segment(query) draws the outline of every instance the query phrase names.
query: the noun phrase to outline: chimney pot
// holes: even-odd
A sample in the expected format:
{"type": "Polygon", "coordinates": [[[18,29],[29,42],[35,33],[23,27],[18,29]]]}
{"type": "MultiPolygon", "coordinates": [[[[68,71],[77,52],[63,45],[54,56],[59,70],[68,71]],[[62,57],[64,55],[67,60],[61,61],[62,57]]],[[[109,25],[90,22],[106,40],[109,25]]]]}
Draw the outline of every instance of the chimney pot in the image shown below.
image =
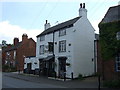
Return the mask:
{"type": "Polygon", "coordinates": [[[46,30],[46,29],[50,28],[50,23],[47,22],[47,19],[46,22],[44,25],[44,29],[46,30]]]}
{"type": "Polygon", "coordinates": [[[46,19],[46,23],[47,25],[47,21],[46,19]]]}
{"type": "Polygon", "coordinates": [[[85,8],[85,3],[83,3],[83,8],[85,8]]]}
{"type": "Polygon", "coordinates": [[[14,40],[13,44],[16,45],[17,45],[18,42],[19,44],[19,39],[18,38],[14,38],[14,40]]]}
{"type": "Polygon", "coordinates": [[[22,36],[22,40],[23,42],[27,40],[28,38],[27,34],[25,32],[22,36]]]}
{"type": "Polygon", "coordinates": [[[80,8],[82,8],[82,3],[80,3],[80,8]]]}

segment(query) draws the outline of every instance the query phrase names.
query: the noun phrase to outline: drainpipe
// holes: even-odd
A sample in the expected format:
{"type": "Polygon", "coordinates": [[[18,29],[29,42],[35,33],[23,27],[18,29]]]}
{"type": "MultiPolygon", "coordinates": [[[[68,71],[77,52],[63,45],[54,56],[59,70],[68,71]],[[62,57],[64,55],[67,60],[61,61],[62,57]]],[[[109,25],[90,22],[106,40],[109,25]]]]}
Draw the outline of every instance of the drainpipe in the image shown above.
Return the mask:
{"type": "Polygon", "coordinates": [[[55,56],[54,51],[54,30],[53,33],[53,58],[55,56]]]}
{"type": "Polygon", "coordinates": [[[96,49],[97,44],[97,40],[94,40],[94,74],[96,74],[96,57],[97,47],[96,49]]]}
{"type": "Polygon", "coordinates": [[[55,36],[55,32],[53,30],[53,60],[55,63],[55,59],[54,48],[54,42],[55,36]]]}

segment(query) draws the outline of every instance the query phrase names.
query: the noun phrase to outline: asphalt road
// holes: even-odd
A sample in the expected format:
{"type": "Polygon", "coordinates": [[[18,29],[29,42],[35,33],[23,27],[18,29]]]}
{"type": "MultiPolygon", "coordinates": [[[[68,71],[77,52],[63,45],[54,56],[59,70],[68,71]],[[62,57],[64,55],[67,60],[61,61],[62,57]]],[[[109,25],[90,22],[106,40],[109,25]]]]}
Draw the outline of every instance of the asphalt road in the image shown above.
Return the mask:
{"type": "Polygon", "coordinates": [[[55,85],[47,84],[32,82],[28,81],[15,78],[9,77],[3,74],[2,81],[3,81],[2,84],[2,88],[66,88],[61,86],[55,85]]]}

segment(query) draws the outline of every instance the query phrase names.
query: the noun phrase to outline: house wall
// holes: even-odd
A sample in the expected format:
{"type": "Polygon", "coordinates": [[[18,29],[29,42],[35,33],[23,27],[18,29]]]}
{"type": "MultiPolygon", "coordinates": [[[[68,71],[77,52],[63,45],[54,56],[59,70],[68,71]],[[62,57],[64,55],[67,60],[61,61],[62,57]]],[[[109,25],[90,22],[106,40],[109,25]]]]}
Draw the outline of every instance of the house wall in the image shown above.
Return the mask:
{"type": "MultiPolygon", "coordinates": [[[[59,37],[59,32],[56,32],[55,37],[55,42],[57,42],[57,46],[56,44],[54,48],[55,48],[55,56],[56,56],[55,60],[57,64],[56,71],[58,76],[58,74],[59,62],[58,57],[64,56],[68,58],[67,59],[66,62],[71,64],[72,65],[73,51],[73,43],[72,45],[73,41],[72,40],[73,36],[72,38],[73,31],[73,27],[69,27],[71,28],[66,28],[66,35],[62,36],[59,37]],[[59,52],[59,41],[63,41],[61,40],[66,40],[66,52],[59,52]],[[71,46],[68,45],[71,44],[71,46]]],[[[72,66],[66,66],[66,77],[67,77],[71,78],[72,68],[72,66]]]]}
{"type": "Polygon", "coordinates": [[[39,68],[39,62],[36,57],[32,57],[28,58],[25,58],[24,64],[25,62],[24,67],[24,69],[27,69],[27,65],[28,63],[32,63],[31,71],[32,70],[34,70],[39,68]],[[35,65],[35,63],[36,63],[36,64],[35,65]]]}
{"type": "Polygon", "coordinates": [[[74,28],[75,32],[73,36],[73,47],[74,45],[73,52],[74,52],[73,55],[74,55],[73,58],[73,69],[74,77],[78,77],[79,74],[82,74],[84,76],[88,76],[94,74],[94,60],[93,62],[94,58],[94,42],[95,38],[94,29],[90,23],[87,18],[83,18],[79,19],[74,25],[74,28]]]}
{"type": "Polygon", "coordinates": [[[14,52],[16,52],[16,50],[14,50],[10,51],[4,52],[3,56],[4,54],[5,56],[4,60],[5,58],[5,62],[4,62],[5,64],[7,60],[8,63],[12,63],[10,64],[15,67],[16,57],[16,55],[14,58],[14,52]],[[9,55],[6,54],[9,53],[9,55]]]}
{"type": "Polygon", "coordinates": [[[22,42],[22,44],[17,50],[17,62],[18,60],[17,70],[21,69],[19,70],[23,71],[24,69],[24,58],[28,56],[36,56],[36,46],[35,48],[36,44],[33,40],[29,39],[24,42],[22,42]]]}
{"type": "MultiPolygon", "coordinates": [[[[87,19],[83,18],[80,18],[74,25],[74,27],[68,28],[66,28],[66,35],[59,37],[59,31],[55,32],[55,36],[54,41],[55,42],[58,44],[54,44],[55,61],[57,64],[55,70],[57,73],[58,76],[58,67],[59,69],[58,57],[65,56],[67,57],[67,62],[71,64],[70,66],[66,66],[66,77],[71,78],[71,74],[73,71],[74,78],[78,77],[79,74],[82,74],[84,76],[88,76],[94,74],[94,43],[95,37],[94,30],[90,23],[87,19]],[[59,41],[61,41],[62,40],[66,40],[66,52],[59,52],[59,41]],[[68,45],[71,44],[71,46],[68,45]]],[[[42,55],[39,55],[40,45],[47,45],[48,43],[53,41],[53,33],[45,35],[45,41],[41,41],[40,43],[40,37],[37,38],[37,47],[36,51],[38,59],[39,58],[44,58],[48,56],[49,55],[53,55],[51,54],[46,53],[42,55]]]]}
{"type": "MultiPolygon", "coordinates": [[[[55,70],[57,73],[58,76],[58,67],[59,69],[58,57],[65,56],[68,58],[67,61],[68,63],[72,64],[72,61],[71,61],[73,57],[72,58],[73,54],[73,50],[72,49],[73,45],[69,46],[69,44],[72,44],[72,37],[71,36],[73,32],[73,27],[69,28],[66,28],[66,35],[62,36],[59,36],[59,31],[55,32],[54,35],[54,42],[58,44],[54,44],[54,48],[55,58],[56,65],[57,63],[55,70]],[[63,41],[61,40],[66,40],[66,52],[59,52],[59,41],[63,41]]],[[[53,42],[53,33],[51,33],[46,35],[45,36],[45,41],[41,41],[40,43],[40,37],[37,38],[37,43],[36,54],[38,58],[44,58],[50,55],[53,55],[53,53],[49,54],[50,53],[46,53],[41,55],[39,54],[40,46],[41,45],[48,45],[48,42],[53,42]]],[[[67,72],[66,73],[67,77],[71,77],[72,67],[68,66],[66,66],[67,72]]]]}

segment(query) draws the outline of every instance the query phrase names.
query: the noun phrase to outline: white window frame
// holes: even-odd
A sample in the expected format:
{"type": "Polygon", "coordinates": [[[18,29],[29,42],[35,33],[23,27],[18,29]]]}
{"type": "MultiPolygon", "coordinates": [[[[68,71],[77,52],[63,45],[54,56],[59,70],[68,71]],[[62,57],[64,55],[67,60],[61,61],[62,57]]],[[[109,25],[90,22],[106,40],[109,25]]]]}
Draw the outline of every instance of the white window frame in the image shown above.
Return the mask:
{"type": "Polygon", "coordinates": [[[61,29],[63,30],[59,30],[59,36],[63,36],[66,35],[66,29],[61,29]]]}
{"type": "Polygon", "coordinates": [[[116,71],[119,72],[120,72],[120,56],[118,57],[117,55],[116,60],[116,71]]]}
{"type": "Polygon", "coordinates": [[[59,52],[66,52],[66,40],[61,40],[63,41],[59,41],[59,52]]]}
{"type": "Polygon", "coordinates": [[[39,53],[40,55],[46,53],[44,52],[45,50],[45,46],[44,45],[40,45],[40,49],[39,53]]]}
{"type": "Polygon", "coordinates": [[[43,41],[45,41],[45,35],[41,36],[40,37],[40,42],[43,41]]]}

